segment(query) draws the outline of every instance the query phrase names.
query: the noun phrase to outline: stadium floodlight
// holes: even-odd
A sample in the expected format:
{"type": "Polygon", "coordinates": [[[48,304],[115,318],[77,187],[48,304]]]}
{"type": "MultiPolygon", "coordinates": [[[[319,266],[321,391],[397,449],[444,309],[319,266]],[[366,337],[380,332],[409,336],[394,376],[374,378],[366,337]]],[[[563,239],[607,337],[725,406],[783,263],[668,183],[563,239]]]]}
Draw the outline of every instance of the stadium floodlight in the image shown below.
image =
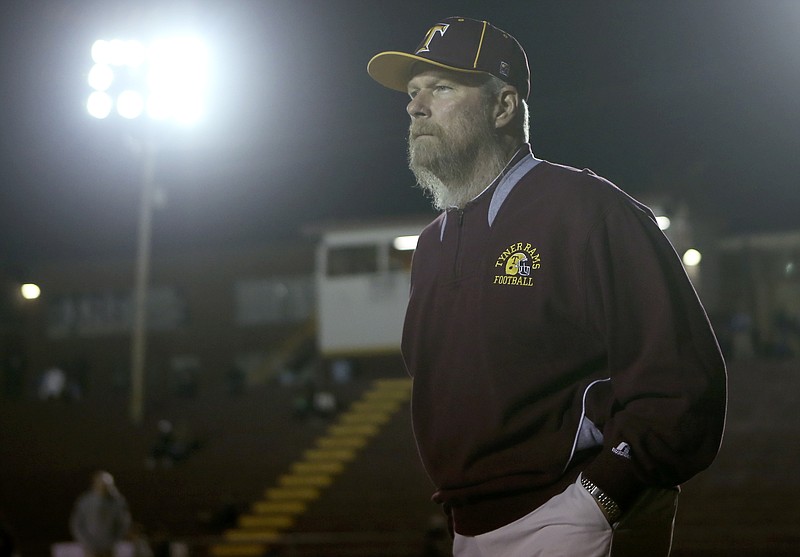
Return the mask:
{"type": "Polygon", "coordinates": [[[110,42],[103,40],[96,40],[91,47],[91,56],[93,61],[97,64],[105,65],[109,64],[111,56],[110,55],[110,42]]]}
{"type": "Polygon", "coordinates": [[[88,84],[96,91],[106,91],[112,84],[114,80],[114,73],[110,66],[106,64],[95,64],[91,69],[88,75],[88,84]]]}
{"type": "Polygon", "coordinates": [[[26,283],[21,285],[20,292],[23,298],[27,300],[33,300],[39,298],[41,291],[40,287],[33,283],[26,283]]]}
{"type": "Polygon", "coordinates": [[[93,90],[87,102],[87,111],[95,118],[105,118],[115,111],[123,118],[132,119],[145,115],[154,120],[169,120],[182,124],[191,124],[200,120],[204,114],[205,92],[208,81],[208,52],[203,42],[195,37],[158,38],[148,45],[135,40],[96,40],[91,47],[91,56],[94,64],[88,74],[87,81],[93,90]]]}
{"type": "Polygon", "coordinates": [[[99,119],[103,119],[109,116],[112,110],[113,104],[113,100],[108,94],[103,91],[94,91],[89,96],[87,103],[87,110],[91,116],[99,119]]]}
{"type": "Polygon", "coordinates": [[[689,267],[694,267],[700,264],[702,258],[702,254],[697,250],[693,248],[689,248],[684,254],[682,258],[684,264],[689,267]]]}
{"type": "Polygon", "coordinates": [[[130,90],[126,90],[121,92],[117,98],[117,110],[120,116],[127,119],[134,119],[140,116],[144,110],[144,100],[138,91],[130,90]]]}
{"type": "MultiPolygon", "coordinates": [[[[86,102],[87,111],[93,118],[104,119],[115,113],[128,121],[146,116],[148,120],[171,121],[181,124],[193,124],[204,116],[205,91],[208,80],[208,52],[202,41],[194,37],[159,38],[146,45],[139,41],[116,38],[111,40],[96,40],[91,47],[91,57],[94,64],[87,75],[87,81],[92,90],[86,102]]],[[[150,249],[152,230],[152,215],[154,195],[155,144],[151,133],[143,141],[142,194],[140,208],[134,283],[131,355],[131,417],[135,423],[141,423],[144,408],[147,305],[147,289],[150,261],[150,249]]]]}

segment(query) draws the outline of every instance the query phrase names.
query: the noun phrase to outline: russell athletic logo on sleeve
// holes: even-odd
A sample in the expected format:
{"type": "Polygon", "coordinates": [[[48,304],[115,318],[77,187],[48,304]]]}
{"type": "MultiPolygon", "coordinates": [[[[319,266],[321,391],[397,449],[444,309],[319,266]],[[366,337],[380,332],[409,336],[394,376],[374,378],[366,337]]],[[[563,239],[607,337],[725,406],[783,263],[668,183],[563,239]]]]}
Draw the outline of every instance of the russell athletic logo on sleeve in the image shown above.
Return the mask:
{"type": "Polygon", "coordinates": [[[629,445],[624,442],[620,442],[616,447],[612,448],[612,452],[617,455],[627,459],[631,459],[631,449],[629,445]]]}
{"type": "Polygon", "coordinates": [[[495,275],[493,279],[493,284],[500,285],[532,287],[534,283],[532,272],[540,268],[541,258],[536,247],[529,243],[518,242],[511,245],[502,252],[495,262],[495,275]]]}

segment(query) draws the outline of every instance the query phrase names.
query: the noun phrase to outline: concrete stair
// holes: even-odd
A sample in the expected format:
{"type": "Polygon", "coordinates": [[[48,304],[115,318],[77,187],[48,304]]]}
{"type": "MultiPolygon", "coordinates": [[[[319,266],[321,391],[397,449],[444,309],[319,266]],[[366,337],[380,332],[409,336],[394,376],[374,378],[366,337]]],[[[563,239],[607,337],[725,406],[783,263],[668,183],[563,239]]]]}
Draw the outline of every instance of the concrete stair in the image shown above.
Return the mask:
{"type": "Polygon", "coordinates": [[[288,471],[278,477],[275,485],[266,489],[261,498],[253,502],[248,513],[239,517],[237,527],[224,532],[224,541],[211,546],[209,554],[216,557],[245,557],[265,555],[269,550],[271,545],[279,543],[283,534],[290,532],[298,519],[308,511],[310,505],[323,496],[325,492],[358,456],[358,455],[408,401],[411,393],[410,379],[375,379],[361,398],[357,400],[328,427],[325,433],[314,441],[313,446],[304,451],[300,460],[292,463],[288,471]]]}

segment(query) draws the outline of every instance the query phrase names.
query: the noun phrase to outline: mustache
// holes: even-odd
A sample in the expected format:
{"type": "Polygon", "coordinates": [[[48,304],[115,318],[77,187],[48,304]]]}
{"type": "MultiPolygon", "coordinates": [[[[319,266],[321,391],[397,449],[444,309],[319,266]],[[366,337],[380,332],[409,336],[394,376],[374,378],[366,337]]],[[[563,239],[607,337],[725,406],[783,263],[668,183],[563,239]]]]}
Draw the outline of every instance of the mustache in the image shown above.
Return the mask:
{"type": "Polygon", "coordinates": [[[429,135],[436,136],[441,135],[441,128],[438,124],[428,123],[420,123],[416,124],[412,124],[409,128],[409,138],[415,138],[422,135],[429,135]]]}

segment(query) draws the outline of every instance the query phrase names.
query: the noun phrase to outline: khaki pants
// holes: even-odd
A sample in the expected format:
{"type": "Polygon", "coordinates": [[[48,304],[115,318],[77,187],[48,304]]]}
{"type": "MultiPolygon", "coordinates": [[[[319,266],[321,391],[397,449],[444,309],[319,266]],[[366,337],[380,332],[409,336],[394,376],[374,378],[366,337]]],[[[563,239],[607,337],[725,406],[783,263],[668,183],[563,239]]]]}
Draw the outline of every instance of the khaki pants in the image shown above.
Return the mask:
{"type": "Polygon", "coordinates": [[[678,490],[651,489],[646,491],[620,521],[612,527],[607,521],[592,497],[579,483],[574,483],[564,491],[527,515],[503,527],[474,537],[455,534],[453,552],[454,557],[666,557],[670,554],[678,490]]]}

